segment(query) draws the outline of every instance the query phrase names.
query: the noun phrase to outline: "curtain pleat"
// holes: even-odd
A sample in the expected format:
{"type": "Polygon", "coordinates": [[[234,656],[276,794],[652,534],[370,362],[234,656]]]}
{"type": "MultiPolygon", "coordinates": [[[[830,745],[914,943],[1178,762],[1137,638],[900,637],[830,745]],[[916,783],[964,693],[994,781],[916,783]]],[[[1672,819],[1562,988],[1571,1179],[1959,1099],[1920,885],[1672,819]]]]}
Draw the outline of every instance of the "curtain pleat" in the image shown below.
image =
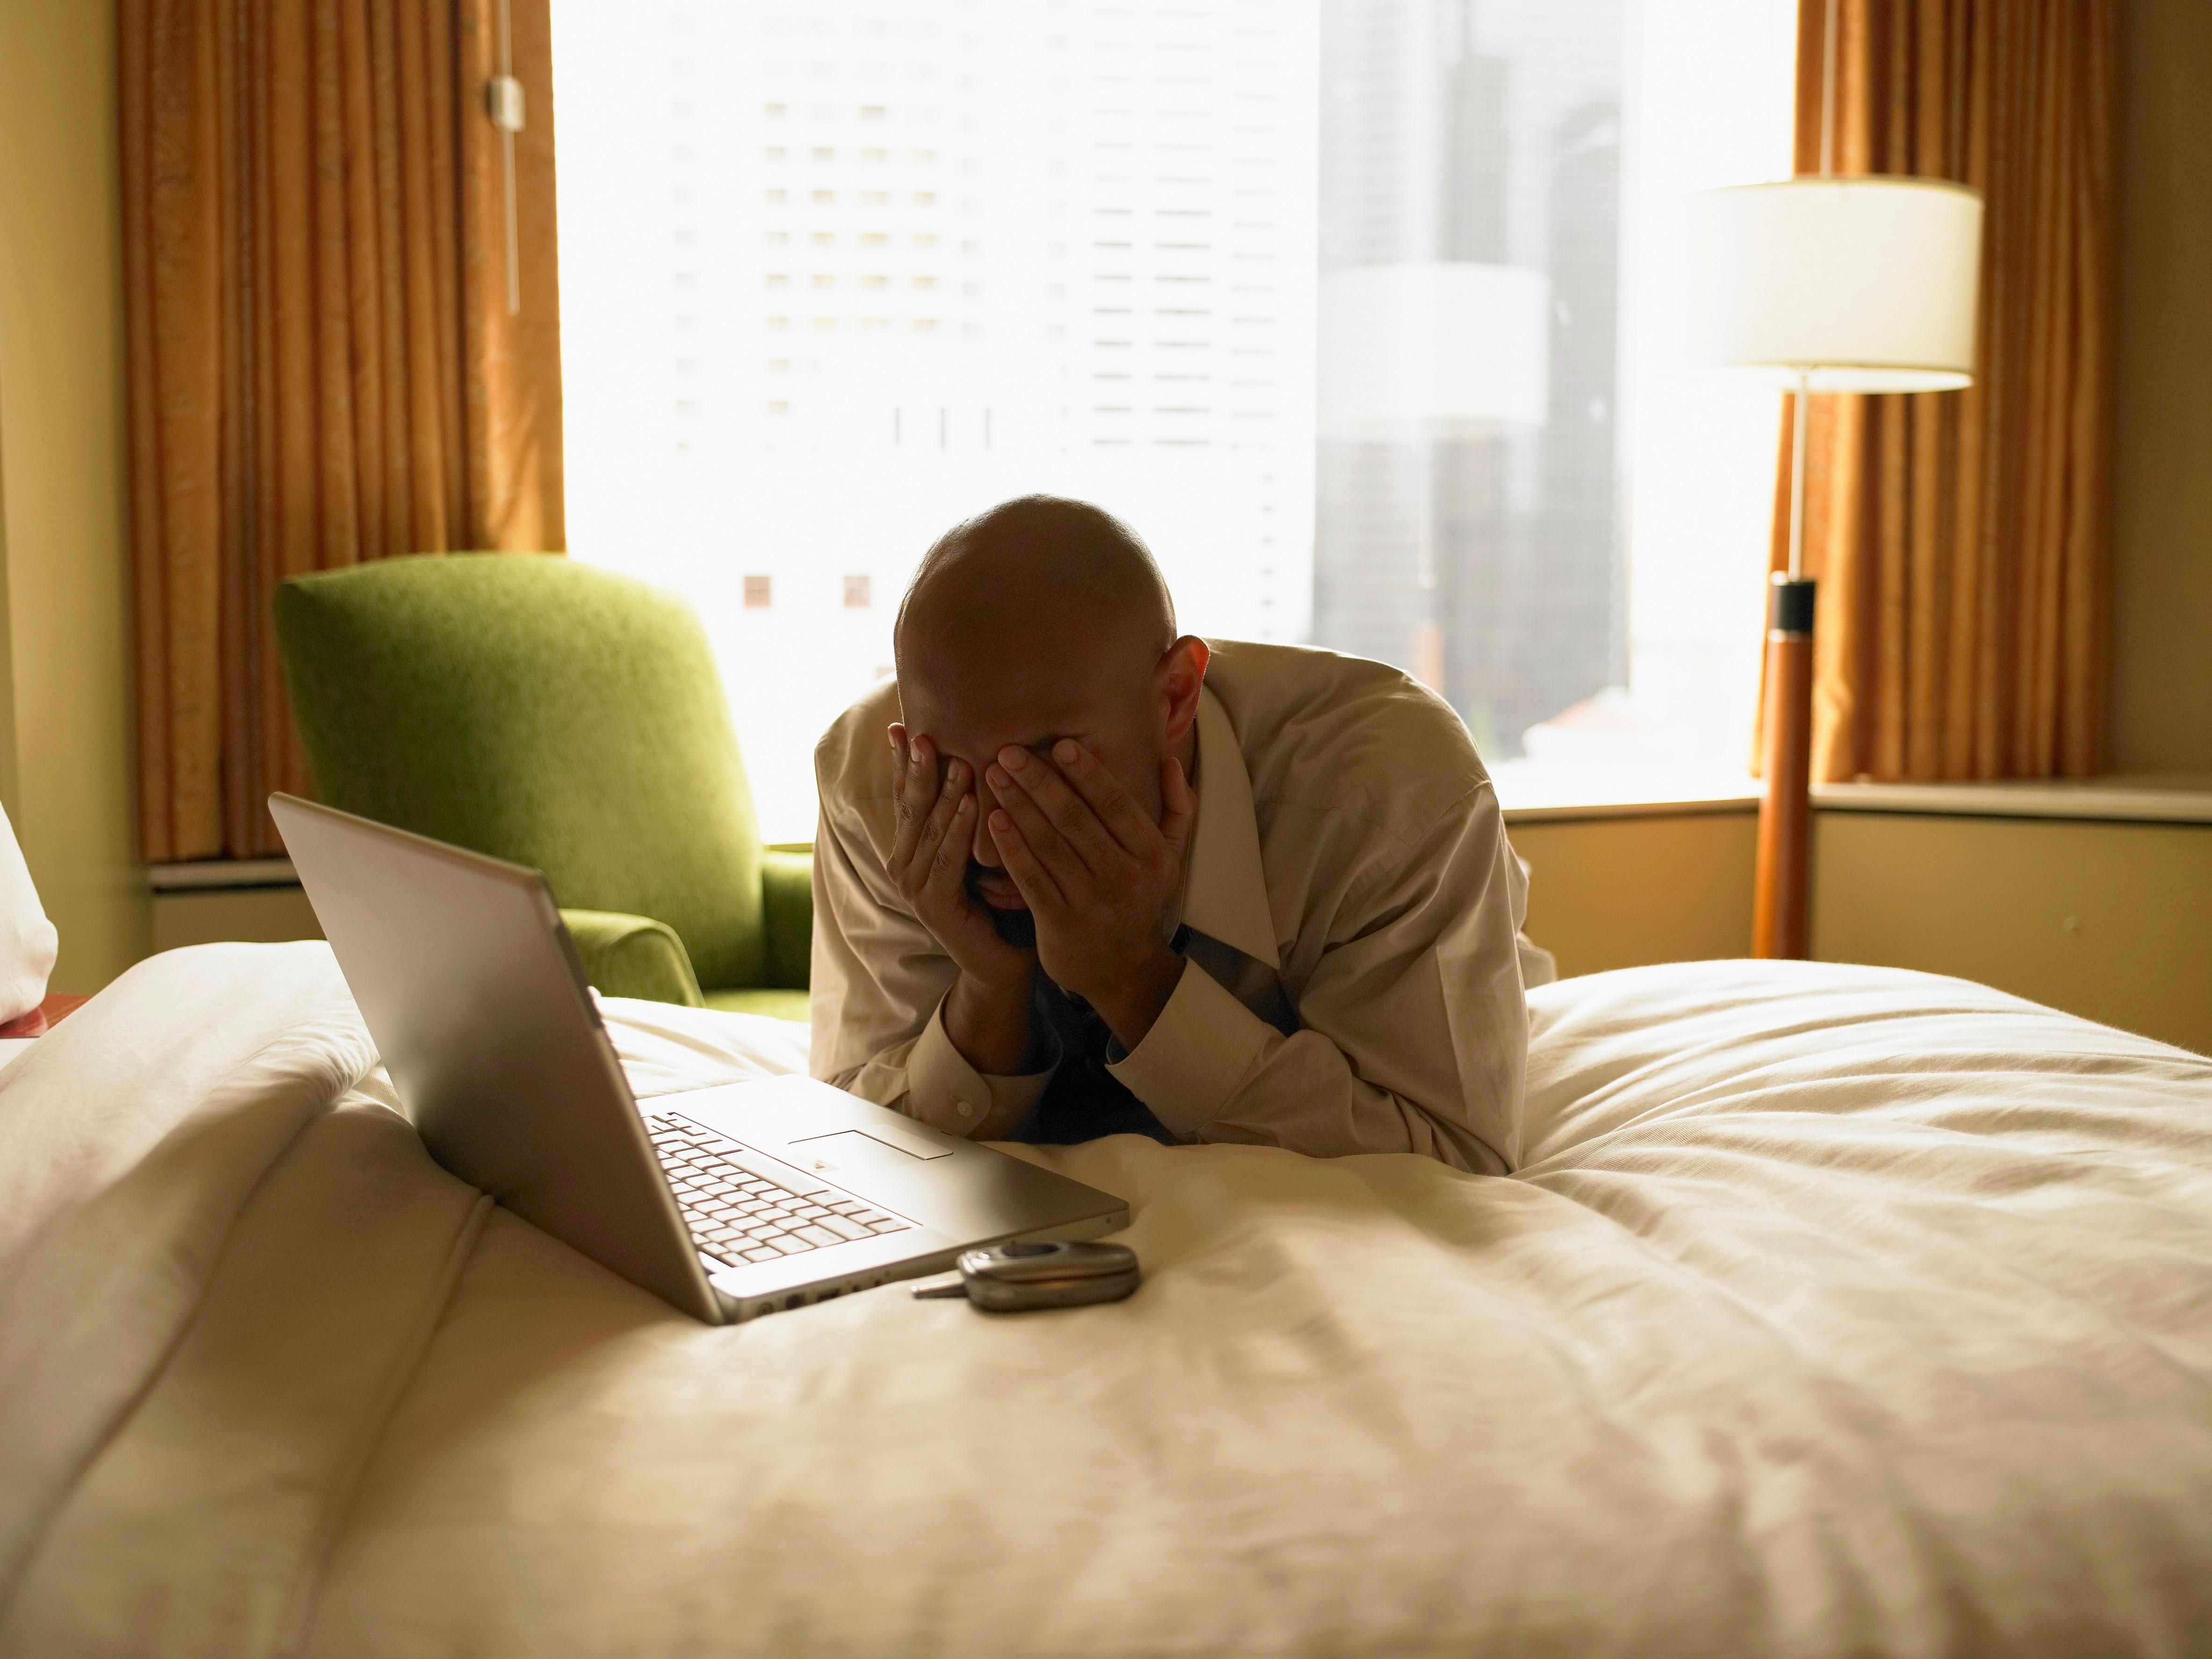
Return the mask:
{"type": "MultiPolygon", "coordinates": [[[[514,313],[507,307],[503,158],[496,143],[461,144],[457,154],[461,185],[459,260],[465,365],[466,464],[463,496],[469,545],[555,548],[563,545],[555,171],[550,113],[551,59],[548,0],[512,1],[513,72],[525,83],[531,103],[530,131],[517,143],[514,165],[519,199],[542,204],[543,211],[520,215],[517,233],[523,304],[514,313]],[[548,116],[541,126],[537,113],[541,96],[548,116]]],[[[456,75],[464,86],[480,88],[496,70],[501,0],[460,0],[456,75]]]]}
{"type": "MultiPolygon", "coordinates": [[[[2101,766],[2107,682],[2118,0],[1832,0],[1838,9],[1836,170],[1956,179],[1984,191],[1986,207],[1976,384],[1959,392],[1814,398],[1808,414],[1807,562],[1821,581],[1815,656],[1814,776],[1820,781],[1975,779],[2087,775],[2101,766]]],[[[1796,161],[1800,173],[1818,171],[1821,144],[1826,0],[1801,0],[1796,161]]],[[[1784,419],[1775,568],[1786,555],[1789,421],[1784,419]]]]}
{"type": "Polygon", "coordinates": [[[253,856],[280,849],[262,805],[270,789],[310,787],[268,620],[271,592],[288,576],[374,558],[458,548],[556,551],[562,546],[558,313],[547,0],[512,0],[512,63],[527,95],[527,126],[515,142],[521,310],[509,315],[503,143],[485,113],[483,86],[499,68],[498,0],[118,0],[143,852],[149,860],[253,856]]]}

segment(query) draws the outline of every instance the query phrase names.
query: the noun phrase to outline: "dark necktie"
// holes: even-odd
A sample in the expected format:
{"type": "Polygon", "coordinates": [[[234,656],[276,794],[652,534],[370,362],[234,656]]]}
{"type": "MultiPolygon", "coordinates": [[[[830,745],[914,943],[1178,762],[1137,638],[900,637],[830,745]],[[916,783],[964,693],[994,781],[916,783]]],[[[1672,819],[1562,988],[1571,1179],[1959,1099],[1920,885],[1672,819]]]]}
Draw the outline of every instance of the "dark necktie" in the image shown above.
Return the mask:
{"type": "MultiPolygon", "coordinates": [[[[1057,1042],[1060,1058],[1054,1078],[1012,1139],[1033,1144],[1066,1145],[1115,1133],[1137,1133],[1173,1146],[1178,1142],[1143,1103],[1107,1070],[1109,1060],[1121,1057],[1108,1024],[1085,1000],[1064,990],[1039,971],[1034,981],[1034,1013],[1057,1042]]],[[[1184,926],[1178,928],[1170,945],[1191,964],[1186,971],[1205,971],[1224,987],[1235,987],[1252,965],[1234,949],[1184,926]]],[[[1287,1037],[1301,1028],[1291,999],[1278,980],[1266,994],[1253,994],[1261,1005],[1254,1012],[1287,1037]]]]}
{"type": "MultiPolygon", "coordinates": [[[[1066,992],[1039,971],[1034,983],[1034,1013],[1057,1042],[1060,1059],[1054,1078],[1012,1139],[1031,1144],[1068,1145],[1115,1133],[1139,1133],[1172,1146],[1176,1139],[1133,1093],[1106,1070],[1112,1033],[1101,1016],[1084,999],[1066,992]]],[[[1188,930],[1181,929],[1173,943],[1180,951],[1188,930]]]]}

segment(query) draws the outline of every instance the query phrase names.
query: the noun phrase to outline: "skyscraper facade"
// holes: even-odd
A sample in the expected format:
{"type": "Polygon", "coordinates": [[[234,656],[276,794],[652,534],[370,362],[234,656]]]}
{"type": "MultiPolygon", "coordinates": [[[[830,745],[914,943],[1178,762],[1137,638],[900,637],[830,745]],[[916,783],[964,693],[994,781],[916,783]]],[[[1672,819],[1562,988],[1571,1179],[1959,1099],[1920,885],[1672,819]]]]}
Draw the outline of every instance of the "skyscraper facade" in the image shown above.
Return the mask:
{"type": "Polygon", "coordinates": [[[1040,489],[1092,499],[1128,520],[1159,554],[1190,629],[1325,645],[1404,665],[1446,696],[1493,762],[1514,758],[1532,726],[1547,762],[1583,753],[1732,762],[1750,701],[1771,449],[1772,404],[1667,379],[1657,345],[1671,317],[1655,256],[1680,191],[1787,171],[1792,0],[553,0],[570,548],[687,592],[708,623],[771,836],[811,832],[812,735],[890,665],[895,605],[921,553],[951,524],[1011,495],[1040,489]]]}
{"type": "Polygon", "coordinates": [[[811,735],[890,666],[891,617],[913,566],[937,533],[999,500],[1037,489],[1092,499],[1127,520],[1159,554],[1190,628],[1267,640],[1305,637],[1311,586],[1315,26],[1306,0],[1191,0],[1169,7],[1087,0],[770,0],[739,7],[672,0],[628,9],[567,0],[556,4],[564,217],[604,228],[562,256],[571,404],[570,520],[576,551],[685,588],[707,618],[768,816],[803,835],[811,735]]]}
{"type": "Polygon", "coordinates": [[[1427,680],[1464,715],[1488,758],[1512,758],[1523,730],[1626,678],[1624,448],[1620,431],[1623,92],[1629,0],[1322,0],[1318,240],[1322,279],[1370,268],[1486,268],[1544,297],[1539,310],[1498,319],[1498,327],[1540,329],[1540,414],[1440,425],[1410,410],[1401,430],[1346,435],[1323,431],[1317,450],[1313,635],[1319,643],[1399,663],[1427,680]]]}

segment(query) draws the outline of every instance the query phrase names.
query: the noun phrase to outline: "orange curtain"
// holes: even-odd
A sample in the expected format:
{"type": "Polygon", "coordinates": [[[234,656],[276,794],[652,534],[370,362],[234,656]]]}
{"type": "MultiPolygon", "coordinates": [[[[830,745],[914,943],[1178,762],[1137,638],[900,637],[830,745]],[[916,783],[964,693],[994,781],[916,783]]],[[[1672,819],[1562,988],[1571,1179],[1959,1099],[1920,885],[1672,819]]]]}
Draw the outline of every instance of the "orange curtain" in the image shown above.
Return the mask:
{"type": "Polygon", "coordinates": [[[262,803],[275,787],[305,793],[308,781],[268,622],[272,590],[287,575],[396,555],[457,549],[557,550],[564,544],[550,29],[547,0],[513,0],[506,47],[526,101],[514,159],[519,305],[511,310],[507,144],[488,114],[484,88],[502,65],[502,0],[118,0],[121,132],[143,854],[150,861],[252,856],[280,850],[262,803]]]}
{"type": "MultiPolygon", "coordinates": [[[[1816,781],[1976,779],[2090,775],[2102,765],[2107,694],[2118,0],[1832,0],[1838,10],[1834,171],[1944,177],[1975,185],[1986,198],[1977,383],[1955,393],[1812,398],[1808,419],[1807,561],[1821,582],[1816,628],[1813,775],[1816,781]]],[[[1796,161],[1801,173],[1820,168],[1826,0],[1800,0],[1796,161]]],[[[1776,516],[1775,568],[1786,562],[1790,433],[1785,416],[1776,516]]]]}

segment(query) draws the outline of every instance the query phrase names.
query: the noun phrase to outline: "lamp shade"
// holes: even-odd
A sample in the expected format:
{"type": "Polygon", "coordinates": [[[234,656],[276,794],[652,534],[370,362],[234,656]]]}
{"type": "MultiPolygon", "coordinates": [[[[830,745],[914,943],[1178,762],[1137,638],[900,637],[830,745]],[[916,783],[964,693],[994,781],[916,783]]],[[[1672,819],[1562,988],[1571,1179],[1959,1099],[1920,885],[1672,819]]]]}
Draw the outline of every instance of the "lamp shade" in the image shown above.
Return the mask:
{"type": "Polygon", "coordinates": [[[1809,178],[1700,192],[1689,198],[1690,298],[1689,344],[1693,368],[1782,385],[1805,381],[1815,392],[1916,392],[1962,387],[1973,377],[1983,201],[1978,192],[1940,180],[1857,176],[1809,178]]]}
{"type": "Polygon", "coordinates": [[[1352,267],[1324,273],[1318,296],[1317,425],[1323,437],[1357,441],[1413,436],[1480,435],[1546,421],[1550,310],[1549,283],[1541,271],[1468,262],[1407,262],[1352,267]]]}

